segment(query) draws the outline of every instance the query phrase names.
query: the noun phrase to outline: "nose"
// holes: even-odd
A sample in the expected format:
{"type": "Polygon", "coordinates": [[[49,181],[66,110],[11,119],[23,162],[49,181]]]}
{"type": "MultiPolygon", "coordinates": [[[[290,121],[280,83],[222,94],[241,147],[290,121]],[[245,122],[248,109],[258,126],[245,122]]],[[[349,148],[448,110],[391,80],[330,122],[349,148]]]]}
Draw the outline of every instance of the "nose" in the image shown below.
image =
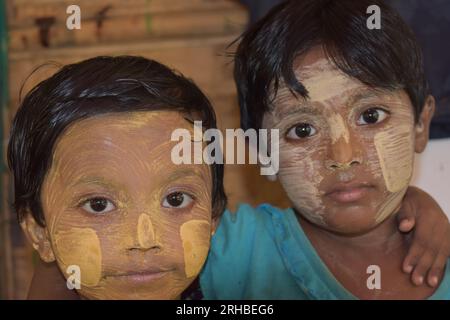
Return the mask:
{"type": "Polygon", "coordinates": [[[144,213],[141,213],[138,219],[137,228],[137,234],[135,244],[129,250],[139,250],[144,251],[151,250],[157,253],[161,251],[162,247],[157,238],[155,232],[153,224],[149,215],[144,213]]]}
{"type": "Polygon", "coordinates": [[[327,159],[325,164],[327,168],[334,171],[337,170],[345,170],[357,165],[362,164],[362,160],[359,154],[360,147],[356,140],[357,139],[346,138],[342,136],[334,142],[331,142],[329,154],[329,158],[327,159]]]}

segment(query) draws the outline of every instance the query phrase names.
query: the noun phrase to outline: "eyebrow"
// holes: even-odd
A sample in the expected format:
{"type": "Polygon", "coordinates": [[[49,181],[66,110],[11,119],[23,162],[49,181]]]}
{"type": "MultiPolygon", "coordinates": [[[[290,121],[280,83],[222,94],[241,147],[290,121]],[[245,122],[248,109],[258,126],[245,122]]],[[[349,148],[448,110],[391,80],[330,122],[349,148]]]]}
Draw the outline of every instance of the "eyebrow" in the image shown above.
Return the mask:
{"type": "Polygon", "coordinates": [[[72,184],[70,185],[75,186],[76,186],[84,184],[95,184],[103,187],[106,189],[117,189],[116,185],[118,185],[116,183],[109,181],[106,179],[102,177],[96,176],[86,176],[88,177],[83,177],[77,180],[72,184]]]}
{"type": "Polygon", "coordinates": [[[310,104],[296,104],[296,105],[290,108],[286,111],[278,113],[280,117],[288,117],[292,115],[304,114],[315,115],[320,115],[322,114],[321,110],[317,107],[310,104]]]}
{"type": "Polygon", "coordinates": [[[205,179],[204,175],[194,170],[185,169],[181,169],[172,173],[166,178],[164,178],[163,182],[166,183],[174,182],[183,178],[192,177],[196,178],[205,179]]]}
{"type": "Polygon", "coordinates": [[[383,96],[393,94],[389,91],[384,89],[371,88],[369,89],[365,89],[361,90],[361,89],[358,90],[348,98],[346,104],[349,106],[354,104],[360,101],[375,98],[380,98],[383,96]]]}
{"type": "MultiPolygon", "coordinates": [[[[355,89],[356,92],[349,97],[346,102],[346,106],[350,106],[358,102],[374,98],[380,98],[386,95],[392,95],[392,92],[385,89],[372,88],[368,89],[355,89]]],[[[280,116],[285,117],[295,114],[302,114],[321,115],[322,113],[319,108],[307,102],[298,104],[295,108],[289,108],[290,110],[283,112],[278,113],[280,116]]]]}
{"type": "MultiPolygon", "coordinates": [[[[106,189],[116,189],[119,185],[113,182],[109,181],[102,177],[96,176],[89,176],[87,177],[83,177],[79,179],[71,185],[76,186],[84,184],[95,184],[103,187],[106,189]]],[[[169,182],[169,183],[178,180],[182,178],[191,177],[197,177],[202,179],[206,178],[203,175],[194,170],[185,169],[181,169],[172,173],[167,177],[165,177],[162,181],[166,183],[169,182]]],[[[122,189],[124,188],[119,188],[122,189]]]]}

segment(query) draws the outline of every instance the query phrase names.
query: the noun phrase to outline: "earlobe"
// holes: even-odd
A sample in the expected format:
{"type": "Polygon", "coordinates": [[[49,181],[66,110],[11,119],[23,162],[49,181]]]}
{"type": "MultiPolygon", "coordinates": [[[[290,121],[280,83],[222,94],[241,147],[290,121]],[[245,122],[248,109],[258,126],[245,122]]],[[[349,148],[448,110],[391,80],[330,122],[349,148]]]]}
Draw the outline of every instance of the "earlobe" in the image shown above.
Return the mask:
{"type": "Polygon", "coordinates": [[[417,134],[419,134],[423,132],[424,128],[424,124],[422,119],[419,119],[419,121],[416,125],[415,130],[417,134]]]}
{"type": "Polygon", "coordinates": [[[423,152],[428,142],[429,136],[429,129],[430,125],[435,109],[435,100],[433,96],[429,95],[426,99],[424,107],[415,127],[415,152],[419,153],[423,152]]]}
{"type": "Polygon", "coordinates": [[[211,236],[215,236],[214,235],[216,231],[220,221],[220,217],[213,217],[211,221],[211,236]]]}
{"type": "Polygon", "coordinates": [[[48,263],[55,261],[55,257],[48,234],[46,228],[39,225],[35,220],[30,211],[28,211],[23,214],[23,219],[20,224],[28,240],[36,251],[38,252],[42,260],[48,263]]]}

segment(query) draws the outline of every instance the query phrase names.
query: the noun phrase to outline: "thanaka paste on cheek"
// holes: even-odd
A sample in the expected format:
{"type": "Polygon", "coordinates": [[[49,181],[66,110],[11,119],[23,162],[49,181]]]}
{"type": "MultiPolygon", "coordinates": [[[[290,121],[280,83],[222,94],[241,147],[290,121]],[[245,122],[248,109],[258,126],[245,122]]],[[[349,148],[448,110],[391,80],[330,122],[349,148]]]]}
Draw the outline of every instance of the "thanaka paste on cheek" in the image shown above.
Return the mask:
{"type": "Polygon", "coordinates": [[[88,287],[96,286],[99,282],[101,278],[102,255],[101,252],[100,242],[95,230],[88,228],[72,228],[66,231],[58,231],[54,236],[54,247],[58,261],[63,270],[72,265],[77,265],[80,269],[81,278],[80,280],[81,284],[88,287]]]}
{"type": "Polygon", "coordinates": [[[316,159],[318,154],[323,153],[323,148],[316,148],[311,145],[295,145],[295,147],[289,142],[282,140],[280,143],[280,169],[278,175],[281,184],[296,208],[304,215],[310,220],[320,224],[324,223],[321,214],[323,207],[320,196],[319,189],[319,185],[323,179],[321,169],[321,162],[316,159]]]}
{"type": "Polygon", "coordinates": [[[376,134],[374,138],[374,143],[376,147],[383,176],[387,189],[391,194],[385,204],[379,212],[376,218],[376,222],[381,222],[398,208],[409,184],[413,169],[413,159],[414,154],[413,143],[413,131],[411,125],[404,124],[396,127],[390,127],[383,131],[376,134]]]}
{"type": "Polygon", "coordinates": [[[379,157],[382,171],[386,184],[388,190],[393,193],[402,190],[408,184],[411,177],[413,164],[413,156],[414,152],[410,126],[400,126],[398,127],[390,128],[386,131],[380,132],[375,135],[374,141],[379,157]]]}
{"type": "Polygon", "coordinates": [[[180,228],[180,234],[183,246],[185,266],[185,273],[187,278],[196,276],[200,271],[206,259],[210,244],[210,238],[211,226],[209,221],[201,220],[191,220],[184,223],[180,228]]]}

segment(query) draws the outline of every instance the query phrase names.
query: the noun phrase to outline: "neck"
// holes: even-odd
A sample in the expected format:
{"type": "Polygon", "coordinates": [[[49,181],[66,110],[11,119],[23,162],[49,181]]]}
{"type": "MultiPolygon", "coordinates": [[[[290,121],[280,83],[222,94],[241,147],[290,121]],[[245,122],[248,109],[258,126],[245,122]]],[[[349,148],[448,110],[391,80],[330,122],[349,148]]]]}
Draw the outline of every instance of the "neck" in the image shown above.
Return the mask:
{"type": "Polygon", "coordinates": [[[322,244],[327,243],[333,246],[342,246],[355,252],[359,251],[363,253],[372,254],[375,252],[382,252],[386,253],[399,248],[404,245],[404,237],[398,229],[396,214],[392,214],[383,222],[371,230],[362,234],[343,234],[328,230],[314,224],[305,219],[300,214],[296,214],[300,224],[313,243],[318,243],[322,244]]]}

